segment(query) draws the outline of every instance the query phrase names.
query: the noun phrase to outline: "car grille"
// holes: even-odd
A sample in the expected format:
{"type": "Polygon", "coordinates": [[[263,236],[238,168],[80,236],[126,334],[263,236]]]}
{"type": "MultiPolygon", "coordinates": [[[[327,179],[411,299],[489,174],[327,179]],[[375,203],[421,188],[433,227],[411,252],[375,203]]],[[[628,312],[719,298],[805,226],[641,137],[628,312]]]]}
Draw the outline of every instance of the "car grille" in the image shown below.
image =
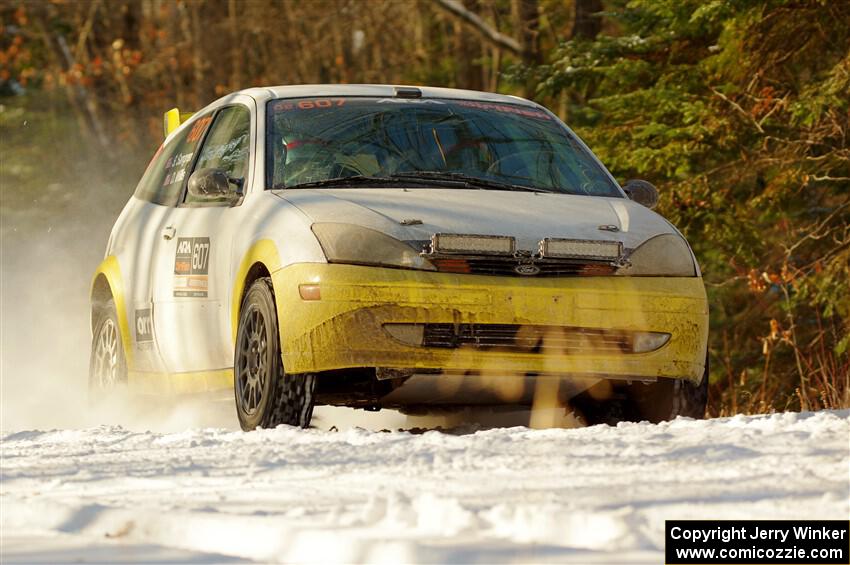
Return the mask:
{"type": "Polygon", "coordinates": [[[470,324],[430,323],[425,325],[422,346],[440,348],[457,348],[461,347],[488,348],[510,351],[533,353],[562,353],[566,354],[587,353],[632,353],[633,346],[632,332],[621,330],[609,330],[556,326],[497,324],[470,324]]]}
{"type": "Polygon", "coordinates": [[[536,260],[532,263],[520,261],[512,257],[482,256],[461,258],[449,257],[434,258],[430,260],[440,272],[505,276],[530,276],[547,277],[570,276],[603,276],[615,274],[617,267],[606,262],[585,262],[567,259],[542,259],[536,260]],[[519,272],[516,268],[522,265],[532,265],[537,269],[529,269],[525,272],[519,272]]]}

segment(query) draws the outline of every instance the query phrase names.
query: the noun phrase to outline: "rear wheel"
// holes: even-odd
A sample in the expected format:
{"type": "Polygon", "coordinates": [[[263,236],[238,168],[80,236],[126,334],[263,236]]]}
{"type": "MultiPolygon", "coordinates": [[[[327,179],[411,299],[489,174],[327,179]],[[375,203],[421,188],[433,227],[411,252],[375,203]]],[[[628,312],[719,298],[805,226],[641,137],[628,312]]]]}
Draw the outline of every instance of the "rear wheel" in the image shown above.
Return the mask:
{"type": "Polygon", "coordinates": [[[98,305],[93,309],[94,327],[90,357],[89,378],[89,391],[98,396],[103,395],[127,383],[127,365],[115,307],[114,300],[110,299],[106,302],[98,305]]]}
{"type": "Polygon", "coordinates": [[[249,431],[258,427],[271,428],[281,424],[308,427],[311,420],[314,401],[315,376],[311,374],[286,375],[281,358],[279,329],[272,284],[270,278],[260,278],[252,284],[243,300],[237,335],[234,363],[234,386],[237,414],[242,430],[249,431]]]}

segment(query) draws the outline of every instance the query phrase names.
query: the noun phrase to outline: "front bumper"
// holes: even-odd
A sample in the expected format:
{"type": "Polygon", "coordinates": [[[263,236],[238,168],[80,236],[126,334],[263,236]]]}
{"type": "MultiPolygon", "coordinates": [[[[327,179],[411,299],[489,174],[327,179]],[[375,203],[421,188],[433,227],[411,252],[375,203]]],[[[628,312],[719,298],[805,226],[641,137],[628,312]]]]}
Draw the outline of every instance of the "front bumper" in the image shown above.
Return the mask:
{"type": "Polygon", "coordinates": [[[699,382],[703,375],[708,333],[708,306],[702,278],[624,277],[521,278],[442,273],[347,265],[302,263],[281,269],[272,274],[280,323],[284,367],[291,373],[313,372],[356,367],[383,367],[405,369],[442,369],[448,371],[498,371],[507,374],[550,374],[618,379],[672,377],[699,382]],[[447,349],[410,346],[393,339],[382,327],[386,323],[521,324],[671,333],[670,342],[654,352],[621,354],[593,352],[572,354],[496,351],[472,348],[447,349]],[[321,300],[304,301],[299,295],[300,284],[318,284],[321,290],[321,300]]]}

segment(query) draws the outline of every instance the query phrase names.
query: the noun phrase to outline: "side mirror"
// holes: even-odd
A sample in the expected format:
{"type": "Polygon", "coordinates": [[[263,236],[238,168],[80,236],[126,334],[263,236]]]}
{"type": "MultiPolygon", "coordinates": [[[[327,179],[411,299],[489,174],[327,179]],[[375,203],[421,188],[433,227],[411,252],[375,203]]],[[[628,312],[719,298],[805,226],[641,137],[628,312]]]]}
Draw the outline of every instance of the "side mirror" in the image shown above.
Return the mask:
{"type": "Polygon", "coordinates": [[[658,202],[658,192],[655,186],[648,181],[635,179],[627,180],[623,186],[623,190],[630,199],[650,209],[654,209],[658,202]]]}
{"type": "Polygon", "coordinates": [[[210,168],[204,168],[195,171],[190,177],[188,183],[188,193],[195,199],[199,201],[216,201],[220,202],[223,199],[227,199],[235,195],[241,195],[241,179],[232,179],[228,177],[226,173],[218,169],[210,168]],[[230,187],[231,183],[236,184],[237,191],[232,191],[230,187]]]}
{"type": "Polygon", "coordinates": [[[228,177],[223,171],[211,168],[204,168],[195,171],[190,177],[188,184],[188,188],[189,194],[196,198],[204,200],[211,197],[218,198],[226,196],[230,193],[230,189],[228,177]]]}

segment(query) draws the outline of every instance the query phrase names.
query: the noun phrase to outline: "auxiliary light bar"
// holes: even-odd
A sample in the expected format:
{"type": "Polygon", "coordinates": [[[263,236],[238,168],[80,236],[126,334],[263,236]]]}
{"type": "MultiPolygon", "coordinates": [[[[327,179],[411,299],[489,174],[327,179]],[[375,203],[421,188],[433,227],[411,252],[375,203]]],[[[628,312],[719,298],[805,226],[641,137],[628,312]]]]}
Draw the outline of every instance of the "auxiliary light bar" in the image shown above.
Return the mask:
{"type": "Polygon", "coordinates": [[[513,255],[516,250],[516,241],[514,237],[504,236],[474,235],[446,234],[439,233],[432,236],[432,249],[434,253],[480,254],[513,255]]]}
{"type": "Polygon", "coordinates": [[[539,250],[542,257],[571,258],[583,259],[614,260],[619,259],[622,255],[622,243],[615,241],[589,240],[557,239],[548,238],[541,241],[539,250]]]}

